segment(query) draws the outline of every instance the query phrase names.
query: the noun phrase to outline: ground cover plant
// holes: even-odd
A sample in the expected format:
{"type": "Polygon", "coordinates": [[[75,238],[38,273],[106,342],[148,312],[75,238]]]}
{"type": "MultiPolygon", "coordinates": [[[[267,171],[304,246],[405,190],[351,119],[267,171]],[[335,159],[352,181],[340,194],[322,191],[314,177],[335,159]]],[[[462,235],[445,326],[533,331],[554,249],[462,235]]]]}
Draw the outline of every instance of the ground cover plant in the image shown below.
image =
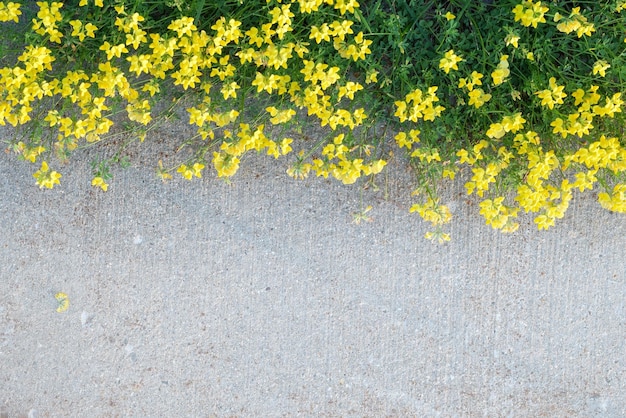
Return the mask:
{"type": "Polygon", "coordinates": [[[444,229],[452,214],[437,195],[442,181],[451,180],[463,170],[468,173],[467,194],[477,196],[486,223],[505,232],[516,231],[519,210],[533,213],[538,229],[547,229],[563,216],[576,191],[595,190],[602,208],[626,213],[626,156],[622,94],[626,85],[626,1],[479,1],[339,0],[233,0],[221,2],[192,1],[70,0],[63,2],[0,2],[0,18],[4,39],[0,51],[0,123],[15,126],[14,138],[4,138],[8,152],[36,165],[33,175],[37,186],[49,189],[60,183],[72,153],[124,133],[126,140],[114,156],[93,161],[92,186],[107,191],[116,165],[128,164],[124,151],[127,141],[151,141],[150,131],[173,114],[175,105],[184,105],[188,121],[198,132],[181,143],[181,154],[172,161],[158,162],[157,175],[165,181],[175,175],[190,180],[212,167],[222,179],[234,176],[247,153],[254,152],[289,160],[288,175],[301,179],[311,175],[331,177],[346,184],[373,181],[393,155],[405,155],[415,175],[415,203],[410,209],[434,226],[425,236],[438,242],[451,239],[444,229]],[[324,134],[310,140],[303,132],[303,125],[318,124],[324,134]],[[390,140],[379,132],[380,125],[394,133],[390,140]]]}

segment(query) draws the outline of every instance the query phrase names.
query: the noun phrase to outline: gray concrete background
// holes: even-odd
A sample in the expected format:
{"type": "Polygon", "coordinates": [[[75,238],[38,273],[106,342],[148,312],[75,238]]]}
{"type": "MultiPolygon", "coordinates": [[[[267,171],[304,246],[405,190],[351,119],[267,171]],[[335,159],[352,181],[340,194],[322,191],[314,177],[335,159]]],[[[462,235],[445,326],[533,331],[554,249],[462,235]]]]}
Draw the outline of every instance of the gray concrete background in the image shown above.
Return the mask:
{"type": "Polygon", "coordinates": [[[453,241],[440,247],[421,238],[428,226],[408,210],[410,203],[406,171],[392,165],[378,192],[364,191],[361,204],[372,205],[373,222],[354,225],[350,214],[361,208],[359,188],[313,178],[298,182],[285,176],[285,162],[256,157],[246,160],[230,186],[210,175],[190,183],[178,178],[165,185],[154,178],[152,166],[139,158],[128,170],[118,171],[109,191],[103,194],[89,186],[88,154],[77,154],[55,190],[38,190],[32,177],[33,166],[0,154],[0,402],[11,417],[30,412],[41,417],[244,417],[249,416],[404,417],[626,417],[626,218],[601,209],[591,193],[577,194],[565,218],[552,231],[538,232],[529,217],[524,217],[519,232],[506,236],[486,226],[459,182],[444,193],[455,217],[450,227],[453,241]],[[56,313],[55,292],[67,292],[72,303],[67,313],[56,313]]]}

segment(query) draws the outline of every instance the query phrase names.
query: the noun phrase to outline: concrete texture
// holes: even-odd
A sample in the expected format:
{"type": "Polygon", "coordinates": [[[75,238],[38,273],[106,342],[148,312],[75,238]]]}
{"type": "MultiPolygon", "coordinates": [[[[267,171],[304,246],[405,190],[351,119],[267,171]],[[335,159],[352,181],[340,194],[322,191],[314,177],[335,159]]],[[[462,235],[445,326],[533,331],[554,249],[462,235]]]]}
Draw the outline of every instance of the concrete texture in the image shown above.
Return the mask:
{"type": "Polygon", "coordinates": [[[88,156],[79,153],[63,172],[62,185],[52,190],[38,190],[32,177],[33,167],[2,153],[0,161],[0,403],[11,418],[25,413],[41,417],[168,417],[317,417],[626,417],[626,218],[601,209],[590,193],[576,196],[565,218],[552,230],[540,233],[526,216],[517,234],[504,235],[483,224],[476,203],[466,198],[461,183],[444,192],[456,218],[450,226],[453,241],[440,247],[421,238],[428,227],[414,214],[409,214],[409,189],[402,167],[391,167],[374,192],[315,178],[297,182],[284,175],[285,162],[256,157],[248,159],[230,185],[209,175],[190,183],[178,178],[165,185],[153,177],[152,167],[139,161],[117,175],[106,194],[90,187],[88,156]],[[353,224],[351,213],[371,203],[373,221],[353,224]],[[67,292],[71,305],[66,313],[56,313],[55,292],[67,292]]]}

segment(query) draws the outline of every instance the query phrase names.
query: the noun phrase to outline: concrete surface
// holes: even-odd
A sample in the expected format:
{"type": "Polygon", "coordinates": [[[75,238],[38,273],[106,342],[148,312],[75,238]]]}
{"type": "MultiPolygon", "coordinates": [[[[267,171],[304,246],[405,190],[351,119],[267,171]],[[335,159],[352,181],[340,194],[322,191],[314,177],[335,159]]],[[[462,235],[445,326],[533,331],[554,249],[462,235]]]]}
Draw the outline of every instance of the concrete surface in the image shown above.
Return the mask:
{"type": "Polygon", "coordinates": [[[118,171],[107,194],[91,188],[87,155],[78,154],[63,172],[62,185],[51,191],[35,187],[31,166],[2,153],[0,159],[0,403],[10,418],[23,414],[42,417],[386,417],[626,417],[626,218],[601,209],[590,193],[576,196],[566,217],[552,231],[538,232],[528,217],[515,235],[504,235],[486,226],[459,183],[445,193],[456,217],[451,225],[452,242],[439,247],[421,238],[428,227],[415,214],[409,214],[409,190],[402,168],[393,168],[377,193],[314,178],[298,182],[284,175],[285,165],[268,158],[250,158],[230,185],[209,175],[190,183],[178,178],[164,186],[140,157],[128,170],[118,171]],[[355,225],[350,214],[360,209],[371,203],[373,221],[355,225]],[[55,292],[67,292],[71,305],[66,313],[56,313],[55,292]]]}

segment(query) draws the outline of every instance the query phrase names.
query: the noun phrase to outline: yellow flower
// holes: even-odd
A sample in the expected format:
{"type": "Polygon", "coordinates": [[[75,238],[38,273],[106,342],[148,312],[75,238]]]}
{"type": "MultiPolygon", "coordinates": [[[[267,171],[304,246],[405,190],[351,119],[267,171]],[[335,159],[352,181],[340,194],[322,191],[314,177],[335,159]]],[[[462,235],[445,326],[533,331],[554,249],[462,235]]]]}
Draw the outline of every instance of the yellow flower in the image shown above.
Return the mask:
{"type": "Polygon", "coordinates": [[[503,83],[509,75],[510,73],[508,59],[508,55],[502,55],[495,71],[491,73],[491,75],[494,85],[499,85],[503,83]]]}
{"type": "Polygon", "coordinates": [[[448,11],[444,16],[448,21],[455,19],[456,17],[455,15],[448,11]]]}
{"type": "Polygon", "coordinates": [[[458,163],[461,164],[466,163],[466,162],[471,165],[475,162],[475,159],[470,157],[468,151],[464,149],[460,149],[456,154],[459,158],[459,159],[458,163]]]}
{"type": "Polygon", "coordinates": [[[424,234],[424,238],[433,242],[438,242],[439,244],[443,244],[445,242],[450,241],[450,234],[444,233],[442,229],[440,228],[435,229],[437,230],[432,231],[428,231],[428,232],[424,234]]]}
{"type": "Polygon", "coordinates": [[[541,91],[535,92],[538,97],[542,99],[541,104],[542,106],[546,106],[551,109],[553,109],[555,104],[564,104],[563,99],[568,95],[563,92],[564,86],[557,85],[555,77],[551,77],[549,81],[550,89],[546,89],[541,91]]]}
{"type": "Polygon", "coordinates": [[[626,184],[618,184],[615,185],[611,194],[610,195],[606,192],[599,193],[598,200],[602,207],[615,212],[626,213],[626,184]]]}
{"type": "Polygon", "coordinates": [[[492,96],[489,94],[487,94],[480,88],[472,90],[468,94],[470,99],[468,103],[470,106],[474,106],[479,109],[483,104],[490,100],[492,96]]]}
{"type": "Polygon", "coordinates": [[[176,171],[181,174],[185,179],[190,180],[195,176],[201,179],[202,175],[201,170],[205,167],[203,164],[197,162],[191,167],[186,166],[188,165],[182,164],[176,171]]]}
{"type": "Polygon", "coordinates": [[[554,22],[561,21],[557,26],[558,30],[565,33],[569,33],[576,31],[578,38],[582,37],[582,35],[592,36],[590,35],[595,32],[595,28],[593,24],[588,22],[586,18],[580,12],[580,7],[574,7],[568,18],[566,18],[558,13],[555,14],[554,18],[554,22]]]}
{"type": "Polygon", "coordinates": [[[520,40],[520,36],[517,35],[512,33],[509,33],[505,38],[505,43],[508,47],[508,45],[513,45],[514,48],[518,48],[518,41],[520,40]]]}
{"type": "Polygon", "coordinates": [[[572,95],[575,99],[575,106],[582,105],[577,109],[581,112],[589,111],[592,106],[598,103],[601,97],[600,95],[596,93],[598,86],[594,85],[586,92],[582,89],[577,89],[572,95]]]}
{"type": "Polygon", "coordinates": [[[554,226],[554,223],[555,219],[548,216],[543,214],[538,216],[534,219],[535,225],[536,223],[539,230],[546,230],[550,228],[548,227],[554,226]]]}
{"type": "Polygon", "coordinates": [[[519,21],[522,25],[527,27],[532,25],[536,29],[538,23],[545,23],[546,21],[544,17],[545,13],[548,12],[549,8],[541,5],[541,0],[536,3],[530,0],[524,0],[512,10],[516,22],[519,21]]]}
{"type": "Polygon", "coordinates": [[[469,91],[471,92],[474,88],[475,85],[482,85],[482,83],[481,79],[483,78],[483,74],[473,71],[469,79],[465,78],[462,78],[459,80],[458,87],[461,88],[465,87],[469,91]]]}
{"type": "Polygon", "coordinates": [[[193,23],[194,19],[190,17],[182,17],[178,19],[171,22],[167,28],[176,32],[179,39],[186,35],[191,36],[193,32],[197,30],[196,26],[193,23]]]}
{"type": "MultiPolygon", "coordinates": [[[[148,73],[152,67],[152,63],[150,61],[150,56],[146,54],[139,55],[133,55],[125,59],[131,63],[129,70],[130,72],[134,72],[137,76],[141,75],[143,73],[148,73]]],[[[148,87],[143,90],[145,91],[150,91],[154,86],[148,87]]]]}
{"type": "Polygon", "coordinates": [[[594,63],[594,64],[592,72],[593,75],[599,74],[601,77],[605,77],[606,73],[606,70],[612,66],[609,64],[604,60],[599,60],[594,63]]]}
{"type": "Polygon", "coordinates": [[[621,98],[621,93],[615,93],[612,98],[606,97],[604,106],[599,106],[597,105],[592,108],[594,115],[603,116],[607,115],[612,118],[617,111],[617,113],[621,112],[621,105],[623,104],[623,100],[621,98]]]}
{"type": "Polygon", "coordinates": [[[228,100],[230,97],[235,98],[237,97],[237,90],[241,87],[234,81],[229,84],[224,84],[224,85],[221,90],[221,92],[225,100],[228,100]]]}
{"type": "Polygon", "coordinates": [[[19,16],[22,14],[20,10],[21,5],[13,2],[8,2],[6,5],[4,2],[0,2],[0,22],[13,21],[17,23],[19,20],[19,16]]]}
{"type": "Polygon", "coordinates": [[[321,27],[313,26],[312,25],[311,31],[311,35],[310,33],[309,39],[315,39],[316,43],[319,44],[322,40],[326,41],[330,41],[330,29],[328,25],[329,24],[324,23],[321,27]]]}
{"type": "Polygon", "coordinates": [[[448,207],[444,205],[439,205],[439,199],[433,200],[430,196],[424,204],[413,204],[409,210],[411,212],[417,212],[425,221],[429,222],[436,227],[450,222],[452,215],[448,207]]]}
{"type": "Polygon", "coordinates": [[[127,53],[129,52],[125,45],[121,44],[113,46],[107,41],[105,41],[98,50],[106,51],[105,52],[109,61],[114,57],[121,57],[121,53],[127,53]]]}
{"type": "Polygon", "coordinates": [[[33,19],[32,30],[41,35],[49,34],[50,38],[50,41],[57,43],[61,43],[61,39],[63,35],[57,28],[57,22],[63,21],[63,17],[60,12],[60,8],[63,7],[63,3],[59,2],[54,2],[50,3],[46,2],[37,2],[37,5],[41,8],[37,14],[38,19],[33,19]]]}
{"type": "Polygon", "coordinates": [[[450,50],[445,53],[443,58],[440,61],[439,66],[447,75],[451,69],[458,70],[457,62],[458,63],[464,60],[461,57],[456,55],[453,50],[450,50]]]}
{"type": "Polygon", "coordinates": [[[80,20],[72,20],[69,22],[73,29],[71,36],[77,36],[81,42],[87,37],[95,38],[95,32],[98,28],[94,25],[88,22],[85,26],[80,20]]]}
{"type": "Polygon", "coordinates": [[[194,175],[199,178],[203,177],[201,171],[204,169],[205,165],[200,163],[195,162],[192,168],[193,175],[194,175]]]}
{"type": "Polygon", "coordinates": [[[95,187],[100,187],[103,191],[107,191],[108,187],[108,185],[102,177],[98,176],[93,178],[91,185],[95,187]]]}
{"type": "Polygon", "coordinates": [[[271,120],[270,118],[271,123],[275,125],[285,123],[289,121],[296,115],[296,111],[292,109],[279,110],[272,106],[265,109],[271,116],[271,120]]]}
{"type": "Polygon", "coordinates": [[[213,163],[214,167],[217,171],[218,177],[230,177],[236,173],[239,167],[240,159],[234,156],[224,152],[213,152],[213,163]]]}
{"type": "Polygon", "coordinates": [[[370,175],[370,174],[374,175],[380,173],[386,165],[388,163],[384,160],[380,159],[367,166],[364,166],[363,169],[365,175],[370,175]]]}
{"type": "Polygon", "coordinates": [[[494,85],[499,85],[503,83],[506,79],[510,73],[510,70],[507,68],[499,68],[492,72],[491,74],[493,81],[494,85]]]}
{"type": "Polygon", "coordinates": [[[506,132],[516,132],[521,129],[522,129],[523,125],[526,121],[522,116],[521,111],[510,116],[504,116],[502,120],[502,124],[506,132]]]}
{"type": "Polygon", "coordinates": [[[68,310],[69,306],[69,299],[68,295],[62,292],[59,292],[55,294],[55,299],[57,300],[58,304],[56,311],[60,313],[62,313],[68,310]]]}
{"type": "Polygon", "coordinates": [[[506,133],[505,127],[500,123],[492,123],[486,133],[488,137],[496,139],[502,138],[506,133]]]}
{"type": "Polygon", "coordinates": [[[130,120],[135,121],[147,125],[152,119],[150,112],[150,105],[147,99],[142,101],[137,101],[129,103],[126,108],[128,116],[130,120]]]}
{"type": "MultiPolygon", "coordinates": [[[[341,15],[344,15],[346,12],[353,13],[355,12],[355,8],[359,8],[359,3],[355,0],[335,0],[335,3],[334,8],[340,11],[341,15]]],[[[327,2],[328,4],[332,4],[332,2],[327,2]]]]}
{"type": "Polygon", "coordinates": [[[50,171],[47,162],[43,160],[41,167],[41,169],[34,173],[33,176],[37,180],[36,182],[41,188],[45,187],[51,189],[53,188],[55,184],[60,184],[59,180],[62,176],[61,174],[55,171],[50,171]]]}
{"type": "Polygon", "coordinates": [[[345,39],[346,35],[354,33],[351,27],[354,23],[351,21],[345,20],[341,22],[336,21],[332,22],[330,26],[332,29],[332,34],[333,38],[337,38],[342,41],[346,40],[345,39]]]}
{"type": "Polygon", "coordinates": [[[396,142],[397,144],[400,148],[405,147],[409,150],[412,148],[413,140],[409,138],[409,136],[404,132],[399,132],[395,137],[396,142]]]}
{"type": "Polygon", "coordinates": [[[140,44],[147,41],[146,34],[148,33],[140,29],[135,29],[132,34],[126,34],[126,45],[132,45],[134,49],[135,49],[139,48],[140,44]]]}
{"type": "Polygon", "coordinates": [[[438,228],[434,231],[430,231],[425,233],[424,237],[429,240],[434,242],[436,241],[440,244],[442,244],[451,240],[451,238],[449,234],[448,233],[444,233],[442,229],[438,228]]]}
{"type": "Polygon", "coordinates": [[[321,82],[321,86],[324,91],[329,87],[337,82],[341,77],[339,74],[339,67],[331,67],[328,71],[324,72],[322,71],[315,75],[321,82]]]}
{"type": "Polygon", "coordinates": [[[45,151],[45,149],[43,146],[39,146],[27,147],[24,143],[20,141],[18,145],[21,149],[23,149],[21,157],[33,163],[34,163],[39,155],[45,151]]]}
{"type": "Polygon", "coordinates": [[[340,99],[344,97],[347,97],[351,99],[349,100],[354,100],[354,94],[359,91],[363,89],[363,86],[359,83],[357,83],[350,81],[345,84],[345,85],[340,87],[339,90],[338,98],[340,99]]]}

